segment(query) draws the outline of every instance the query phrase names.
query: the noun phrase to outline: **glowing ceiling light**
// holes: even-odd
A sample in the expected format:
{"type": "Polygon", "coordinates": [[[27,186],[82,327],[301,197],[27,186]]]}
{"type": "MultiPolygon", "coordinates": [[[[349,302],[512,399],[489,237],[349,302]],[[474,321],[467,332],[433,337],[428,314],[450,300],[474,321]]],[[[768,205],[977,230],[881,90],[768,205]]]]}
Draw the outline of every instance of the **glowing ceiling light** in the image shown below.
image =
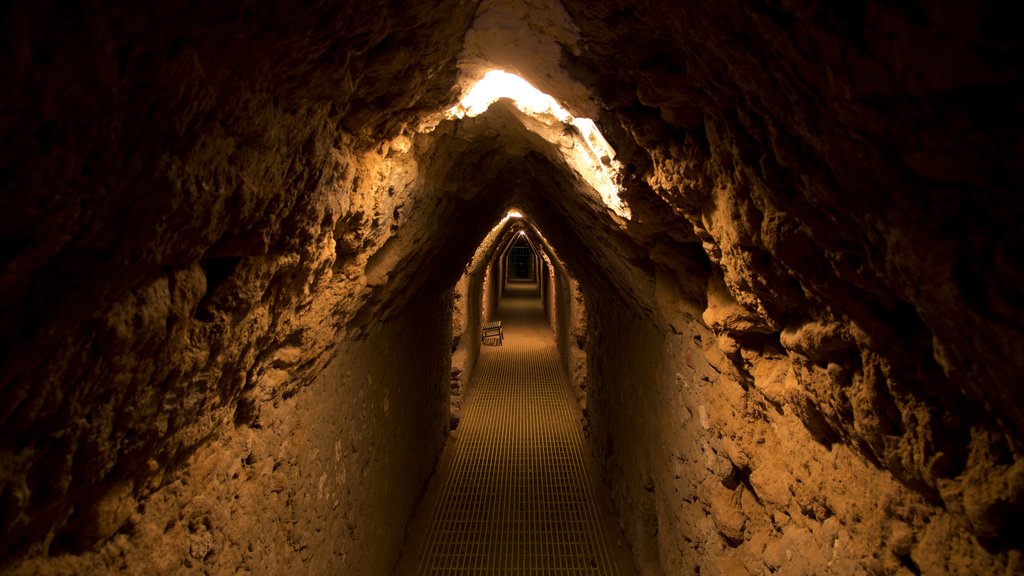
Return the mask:
{"type": "Polygon", "coordinates": [[[548,114],[552,115],[562,122],[571,122],[572,116],[554,98],[540,91],[518,76],[498,70],[492,70],[476,83],[457,105],[449,111],[449,116],[474,117],[484,112],[496,101],[501,98],[511,98],[518,108],[525,113],[533,115],[548,114]]]}
{"type": "Polygon", "coordinates": [[[524,217],[522,213],[514,208],[508,211],[505,216],[492,228],[491,233],[495,233],[507,223],[511,219],[520,219],[524,217]]]}
{"type": "Polygon", "coordinates": [[[585,118],[575,118],[552,97],[538,90],[519,76],[498,70],[492,70],[473,86],[457,104],[447,112],[448,119],[474,117],[484,112],[500,98],[510,98],[520,111],[538,119],[553,118],[564,124],[571,124],[579,132],[578,145],[568,149],[559,143],[566,159],[600,195],[605,204],[621,217],[628,220],[631,216],[629,208],[619,196],[619,188],[614,181],[622,165],[614,159],[615,153],[592,120],[585,118]]]}
{"type": "Polygon", "coordinates": [[[512,209],[496,224],[493,230],[497,230],[498,228],[502,226],[511,219],[518,219],[523,218],[523,214],[519,211],[515,209],[512,209]]]}

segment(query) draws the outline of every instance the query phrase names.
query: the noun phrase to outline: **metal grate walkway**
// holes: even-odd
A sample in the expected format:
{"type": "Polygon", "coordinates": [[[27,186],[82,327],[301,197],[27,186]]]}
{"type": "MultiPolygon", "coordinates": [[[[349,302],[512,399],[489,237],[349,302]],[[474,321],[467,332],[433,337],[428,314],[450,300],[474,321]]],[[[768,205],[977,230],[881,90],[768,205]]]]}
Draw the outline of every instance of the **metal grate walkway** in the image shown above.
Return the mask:
{"type": "Polygon", "coordinates": [[[452,454],[438,469],[435,490],[425,536],[411,533],[407,546],[417,551],[416,575],[618,575],[632,572],[618,569],[608,530],[599,509],[592,472],[588,470],[586,445],[552,336],[544,317],[536,291],[513,287],[502,301],[500,311],[506,335],[504,346],[483,346],[452,454]]]}

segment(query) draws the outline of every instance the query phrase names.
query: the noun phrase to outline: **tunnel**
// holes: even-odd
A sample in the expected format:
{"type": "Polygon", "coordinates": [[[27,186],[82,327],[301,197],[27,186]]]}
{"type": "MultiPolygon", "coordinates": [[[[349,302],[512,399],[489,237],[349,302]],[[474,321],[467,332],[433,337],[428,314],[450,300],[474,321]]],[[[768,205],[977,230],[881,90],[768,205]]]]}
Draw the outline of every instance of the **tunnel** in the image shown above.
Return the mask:
{"type": "MultiPolygon", "coordinates": [[[[625,575],[1008,574],[1024,572],[1024,228],[1021,41],[1011,4],[989,1],[394,0],[93,2],[8,1],[0,9],[0,135],[2,274],[0,278],[0,574],[36,574],[618,574],[625,575]],[[484,429],[534,438],[481,412],[498,373],[517,380],[495,397],[529,416],[545,393],[564,416],[548,440],[532,445],[531,482],[545,490],[573,473],[610,561],[556,548],[504,547],[501,563],[484,548],[459,548],[462,563],[423,567],[443,502],[535,511],[529,544],[591,542],[552,518],[571,506],[462,486],[458,458],[484,429]]],[[[466,528],[505,546],[507,523],[466,528]]],[[[480,463],[502,457],[481,447],[480,463]]]]}

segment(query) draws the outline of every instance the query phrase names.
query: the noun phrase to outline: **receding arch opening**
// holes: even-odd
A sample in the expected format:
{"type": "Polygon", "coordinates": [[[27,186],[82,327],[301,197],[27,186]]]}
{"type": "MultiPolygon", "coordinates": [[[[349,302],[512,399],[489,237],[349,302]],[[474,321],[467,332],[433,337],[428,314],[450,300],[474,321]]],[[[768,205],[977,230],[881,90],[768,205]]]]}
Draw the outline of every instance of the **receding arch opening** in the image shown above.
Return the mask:
{"type": "Polygon", "coordinates": [[[462,401],[480,353],[482,324],[500,319],[499,306],[511,283],[517,287],[534,287],[557,346],[560,362],[572,385],[573,393],[580,408],[586,410],[587,387],[585,346],[587,341],[586,300],[580,283],[527,213],[513,206],[482,241],[453,289],[452,356],[450,389],[451,423],[453,429],[458,426],[462,401]]]}
{"type": "Polygon", "coordinates": [[[510,282],[524,283],[527,282],[534,283],[538,280],[537,260],[539,257],[534,252],[533,248],[524,240],[525,232],[520,232],[520,238],[516,242],[512,244],[506,257],[507,261],[506,266],[507,271],[505,281],[510,282]]]}
{"type": "Polygon", "coordinates": [[[518,110],[554,131],[533,128],[535,132],[558,146],[564,158],[577,172],[600,196],[603,202],[618,216],[627,220],[632,216],[627,203],[620,196],[619,178],[622,165],[616,159],[616,152],[592,119],[574,116],[551,96],[540,91],[520,76],[500,70],[491,70],[469,88],[457,104],[445,114],[448,119],[472,118],[485,112],[498,100],[509,99],[518,110]]]}
{"type": "Polygon", "coordinates": [[[499,318],[519,232],[531,242],[539,304],[587,417],[587,430],[645,574],[761,572],[1019,572],[1024,528],[1024,405],[1014,391],[1024,364],[1021,251],[1019,46],[997,3],[774,3],[769,10],[739,2],[527,0],[326,2],[174,2],[165,6],[14,2],[4,15],[5,131],[2,319],[5,359],[0,367],[0,573],[126,572],[389,573],[402,543],[402,532],[453,425],[451,410],[476,366],[481,323],[499,318]],[[514,85],[531,84],[541,96],[499,90],[462,115],[445,113],[491,69],[514,85]]]}
{"type": "Polygon", "coordinates": [[[409,531],[409,538],[396,575],[418,574],[430,567],[482,565],[484,555],[467,560],[453,557],[448,551],[454,543],[506,538],[524,542],[534,537],[560,542],[570,524],[576,543],[559,555],[540,554],[530,561],[530,552],[518,544],[501,547],[495,557],[522,569],[527,561],[590,569],[600,564],[602,573],[630,573],[632,564],[606,488],[600,484],[585,437],[586,392],[585,377],[586,306],[580,286],[527,212],[512,208],[481,242],[454,288],[452,376],[450,384],[450,438],[436,474],[409,531]],[[489,322],[503,322],[505,341],[484,342],[480,327],[489,322]],[[504,482],[513,482],[518,495],[514,514],[504,509],[511,500],[503,496],[504,482]],[[559,508],[534,515],[529,507],[546,507],[551,489],[559,493],[559,508]],[[484,517],[495,519],[467,531],[467,523],[484,517]],[[475,454],[493,444],[492,452],[475,454]]]}

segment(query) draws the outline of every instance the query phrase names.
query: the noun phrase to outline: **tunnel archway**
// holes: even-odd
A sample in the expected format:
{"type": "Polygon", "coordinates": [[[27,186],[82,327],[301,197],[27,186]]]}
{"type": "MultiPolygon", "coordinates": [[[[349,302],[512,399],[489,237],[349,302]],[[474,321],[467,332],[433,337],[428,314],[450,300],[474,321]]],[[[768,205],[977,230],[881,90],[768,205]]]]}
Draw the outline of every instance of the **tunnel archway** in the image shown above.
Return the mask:
{"type": "Polygon", "coordinates": [[[536,262],[537,257],[532,249],[526,241],[521,242],[517,241],[510,248],[506,257],[509,276],[506,280],[511,280],[529,282],[536,281],[538,272],[536,262]]]}
{"type": "Polygon", "coordinates": [[[551,268],[572,269],[555,307],[585,307],[586,328],[563,331],[568,373],[581,361],[589,434],[643,573],[762,571],[925,573],[1018,571],[1020,565],[1024,412],[1015,383],[1024,367],[1021,262],[1020,61],[1010,8],[994,2],[755,6],[740,2],[486,0],[428,5],[392,2],[129,5],[13,2],[3,7],[4,75],[16,89],[3,91],[1,335],[6,353],[0,367],[0,570],[16,573],[93,571],[387,573],[401,543],[401,531],[451,425],[446,403],[454,336],[451,291],[493,225],[514,205],[530,216],[551,268]],[[503,100],[478,117],[444,120],[462,92],[491,68],[516,73],[599,127],[622,163],[621,192],[631,214],[616,216],[561,152],[578,135],[566,126],[538,121],[503,100]]]}

